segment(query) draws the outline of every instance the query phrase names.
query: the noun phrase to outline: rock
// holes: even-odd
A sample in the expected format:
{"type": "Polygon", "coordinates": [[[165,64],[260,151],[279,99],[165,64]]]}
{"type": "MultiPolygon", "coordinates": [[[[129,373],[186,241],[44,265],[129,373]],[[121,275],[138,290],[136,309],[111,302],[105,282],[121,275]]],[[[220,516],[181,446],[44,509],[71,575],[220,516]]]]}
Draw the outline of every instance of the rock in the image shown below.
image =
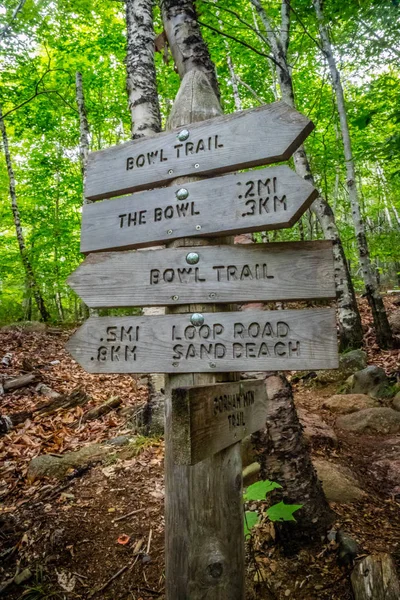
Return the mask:
{"type": "Polygon", "coordinates": [[[335,447],[337,444],[337,437],[333,429],[326,423],[322,420],[318,414],[313,414],[302,408],[298,408],[297,413],[304,430],[304,435],[314,447],[319,445],[335,447]]]}
{"type": "Polygon", "coordinates": [[[390,408],[371,408],[362,410],[351,414],[343,415],[337,418],[336,422],[336,426],[341,429],[358,433],[373,434],[391,434],[400,432],[400,412],[394,410],[390,408]]]}
{"type": "Polygon", "coordinates": [[[400,455],[396,458],[384,458],[381,460],[375,462],[371,465],[370,470],[375,476],[379,478],[379,481],[384,481],[386,486],[390,489],[391,495],[400,495],[400,455]]]}
{"type": "Polygon", "coordinates": [[[334,370],[322,370],[317,373],[316,381],[323,384],[337,382],[345,380],[355,372],[365,368],[367,364],[367,355],[363,350],[357,349],[359,350],[353,350],[340,355],[339,360],[339,368],[334,370]]]}
{"type": "Polygon", "coordinates": [[[345,566],[354,565],[354,560],[360,552],[359,546],[355,540],[348,535],[342,530],[338,530],[336,538],[336,542],[338,543],[338,561],[340,565],[345,566]]]}
{"type": "Polygon", "coordinates": [[[313,459],[313,463],[316,469],[318,477],[321,480],[324,492],[328,501],[347,504],[362,499],[366,494],[359,486],[358,482],[351,470],[337,463],[333,463],[323,459],[313,459]]]}
{"type": "Polygon", "coordinates": [[[344,395],[334,395],[323,403],[321,407],[337,414],[349,414],[367,408],[380,407],[379,402],[375,399],[364,394],[346,394],[344,395]]]}
{"type": "Polygon", "coordinates": [[[394,334],[400,334],[400,309],[396,309],[395,311],[391,313],[388,319],[391,327],[393,335],[394,334]]]}
{"type": "Polygon", "coordinates": [[[29,568],[25,568],[24,570],[17,574],[14,578],[14,582],[16,585],[20,585],[29,580],[33,575],[30,569],[29,568]]]}
{"type": "Polygon", "coordinates": [[[395,410],[400,411],[400,392],[398,392],[393,399],[392,404],[392,406],[395,410]]]}
{"type": "Polygon", "coordinates": [[[388,386],[389,382],[384,370],[380,367],[372,365],[364,369],[353,374],[353,379],[349,393],[358,394],[366,394],[375,398],[383,397],[388,386]]]}
{"type": "Polygon", "coordinates": [[[242,473],[243,481],[243,487],[247,487],[252,484],[259,480],[260,465],[258,462],[254,462],[245,468],[242,473]]]}
{"type": "Polygon", "coordinates": [[[121,435],[106,441],[106,445],[116,446],[118,447],[123,446],[129,444],[129,443],[132,439],[130,436],[126,435],[121,435]]]}
{"type": "Polygon", "coordinates": [[[67,474],[69,470],[84,466],[97,461],[110,452],[111,447],[99,444],[95,444],[85,447],[75,452],[68,453],[60,457],[49,455],[40,455],[32,459],[29,465],[27,477],[29,482],[31,483],[38,479],[46,477],[53,477],[61,479],[67,474]]]}

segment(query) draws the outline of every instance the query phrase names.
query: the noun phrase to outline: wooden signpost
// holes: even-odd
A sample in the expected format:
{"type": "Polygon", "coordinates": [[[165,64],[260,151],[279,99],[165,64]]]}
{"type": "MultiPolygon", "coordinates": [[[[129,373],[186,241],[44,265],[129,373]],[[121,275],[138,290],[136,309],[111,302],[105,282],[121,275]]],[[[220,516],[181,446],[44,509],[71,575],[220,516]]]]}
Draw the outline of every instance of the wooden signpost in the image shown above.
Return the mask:
{"type": "Polygon", "coordinates": [[[68,279],[68,283],[89,307],[118,307],[185,304],[191,302],[194,295],[199,303],[230,303],[233,297],[238,302],[299,300],[311,298],[328,299],[335,298],[334,273],[332,244],[329,240],[316,242],[261,244],[250,245],[171,248],[144,252],[140,251],[98,253],[90,255],[84,262],[68,279]]]}
{"type": "Polygon", "coordinates": [[[266,419],[268,401],[264,382],[260,380],[249,380],[241,382],[225,383],[184,388],[176,388],[172,390],[172,401],[174,416],[174,420],[172,425],[174,441],[174,461],[179,464],[193,465],[240,441],[245,437],[264,427],[266,419]]]}
{"type": "Polygon", "coordinates": [[[203,313],[137,317],[91,317],[69,340],[67,348],[77,362],[90,373],[189,373],[259,371],[286,371],[310,369],[326,369],[338,367],[335,309],[319,308],[306,310],[252,311],[221,313],[203,313]]]}
{"type": "MultiPolygon", "coordinates": [[[[125,317],[91,317],[71,338],[67,347],[80,366],[90,373],[170,373],[166,387],[165,466],[166,600],[244,600],[244,547],[240,439],[264,426],[268,400],[263,381],[236,382],[238,372],[330,369],[339,366],[334,308],[298,310],[248,310],[241,312],[214,312],[236,302],[332,299],[335,295],[331,242],[260,244],[249,246],[211,245],[200,237],[269,230],[293,226],[317,195],[315,189],[284,165],[183,183],[182,177],[214,175],[288,159],[314,127],[308,119],[282,102],[208,120],[90,154],[85,189],[87,199],[98,200],[136,192],[129,196],[86,205],[83,209],[81,251],[90,254],[68,281],[89,307],[173,306],[169,315],[125,317]],[[137,249],[175,240],[182,247],[143,251],[137,249]],[[224,378],[236,381],[216,384],[224,378]],[[159,188],[172,181],[172,187],[159,188]]],[[[178,98],[200,86],[202,99],[209,80],[199,70],[186,73],[178,98]]]]}
{"type": "Polygon", "coordinates": [[[121,195],[138,190],[159,187],[176,178],[188,175],[203,175],[220,173],[287,160],[314,128],[310,120],[283,102],[279,102],[192,124],[188,127],[129,142],[90,154],[88,161],[85,194],[88,199],[95,200],[121,195]]]}
{"type": "Polygon", "coordinates": [[[291,227],[310,205],[317,195],[315,188],[288,167],[283,165],[259,170],[234,174],[138,193],[122,198],[83,205],[81,240],[81,251],[85,253],[97,251],[146,247],[186,236],[200,236],[237,234],[242,232],[261,231],[291,227]]]}

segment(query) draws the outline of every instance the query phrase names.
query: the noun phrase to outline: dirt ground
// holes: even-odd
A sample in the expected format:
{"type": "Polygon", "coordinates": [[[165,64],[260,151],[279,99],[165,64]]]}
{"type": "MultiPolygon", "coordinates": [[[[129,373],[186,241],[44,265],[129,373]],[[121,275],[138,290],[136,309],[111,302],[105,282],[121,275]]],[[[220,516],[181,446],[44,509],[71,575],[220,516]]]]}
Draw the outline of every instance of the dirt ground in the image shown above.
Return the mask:
{"type": "MultiPolygon", "coordinates": [[[[29,461],[43,453],[60,455],[89,444],[132,433],[125,411],[117,411],[78,427],[73,426],[81,418],[83,409],[79,406],[44,418],[29,419],[0,439],[0,589],[17,572],[29,568],[31,576],[19,586],[13,583],[0,592],[1,598],[34,600],[70,598],[83,599],[141,600],[164,597],[163,441],[159,439],[139,440],[112,453],[104,462],[70,473],[62,481],[50,480],[30,481],[27,477],[29,461]]],[[[264,523],[257,527],[247,547],[247,599],[350,600],[349,569],[338,564],[336,542],[329,542],[311,550],[306,548],[294,557],[284,557],[274,541],[274,529],[271,523],[264,523]]],[[[147,390],[140,379],[130,376],[96,376],[85,373],[69,356],[64,348],[71,331],[52,328],[38,331],[15,327],[0,331],[0,360],[7,352],[12,354],[10,366],[0,367],[2,377],[17,376],[31,368],[39,379],[58,392],[67,393],[80,386],[92,397],[89,406],[97,406],[111,397],[120,396],[123,408],[140,406],[146,399],[147,390]]],[[[385,437],[351,436],[339,433],[338,448],[319,447],[314,450],[316,456],[335,459],[355,471],[366,494],[365,500],[350,504],[332,504],[337,517],[334,529],[342,528],[359,543],[365,554],[380,551],[392,553],[400,568],[400,497],[389,494],[378,477],[370,472],[371,459],[385,437]]],[[[294,384],[296,405],[319,415],[331,425],[334,419],[322,406],[323,401],[337,391],[336,386],[310,386],[301,382],[294,384]]],[[[362,305],[369,363],[382,365],[391,376],[396,377],[399,367],[399,351],[379,352],[374,341],[368,310],[362,305]]],[[[42,400],[33,385],[0,396],[2,415],[28,409],[42,400]]]]}

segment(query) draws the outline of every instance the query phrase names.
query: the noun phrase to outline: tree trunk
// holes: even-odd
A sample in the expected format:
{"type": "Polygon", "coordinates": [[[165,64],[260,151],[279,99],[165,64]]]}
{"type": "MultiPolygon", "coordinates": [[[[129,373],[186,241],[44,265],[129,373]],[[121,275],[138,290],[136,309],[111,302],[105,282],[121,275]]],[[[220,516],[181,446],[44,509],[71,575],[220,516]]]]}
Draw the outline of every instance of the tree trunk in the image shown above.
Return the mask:
{"type": "Polygon", "coordinates": [[[154,49],[153,8],[154,0],[126,0],[127,50],[126,64],[127,74],[127,90],[131,115],[131,122],[132,140],[151,135],[160,131],[161,127],[161,121],[156,81],[156,74],[154,60],[154,49]]]}
{"type": "Polygon", "coordinates": [[[191,70],[197,70],[205,73],[211,84],[219,101],[220,95],[219,88],[216,76],[215,67],[211,59],[206,45],[203,39],[197,21],[197,17],[193,2],[190,0],[160,0],[164,27],[173,56],[177,70],[181,79],[191,70]]]}
{"type": "Polygon", "coordinates": [[[395,562],[390,554],[381,553],[368,556],[361,561],[357,563],[351,575],[351,583],[353,590],[355,600],[398,600],[400,597],[400,585],[396,570],[395,562]]]}
{"type": "MultiPolygon", "coordinates": [[[[317,217],[323,230],[325,238],[332,240],[333,244],[335,267],[335,280],[337,292],[338,314],[340,341],[341,349],[356,348],[362,346],[362,327],[353,286],[347,265],[341,241],[332,210],[326,201],[320,195],[313,203],[311,208],[317,217]]],[[[292,76],[287,60],[287,51],[289,42],[290,20],[290,0],[282,0],[281,40],[275,35],[275,30],[259,0],[250,0],[256,9],[264,26],[267,39],[277,64],[277,72],[282,99],[291,106],[295,107],[292,76]]],[[[301,176],[314,184],[314,180],[307,155],[302,145],[294,154],[295,171],[301,176]]]]}
{"type": "Polygon", "coordinates": [[[227,62],[229,70],[233,94],[235,105],[236,111],[242,111],[242,103],[240,97],[238,86],[238,83],[234,69],[230,53],[228,44],[226,42],[227,56],[227,62]]]}
{"type": "MultiPolygon", "coordinates": [[[[89,149],[90,132],[89,127],[86,110],[82,78],[82,74],[80,72],[76,72],[76,100],[78,108],[80,127],[80,140],[79,147],[81,167],[83,184],[85,183],[86,172],[89,149]]],[[[83,204],[86,203],[85,195],[83,190],[83,204]]]]}
{"type": "Polygon", "coordinates": [[[378,344],[381,348],[388,349],[393,347],[394,341],[383,302],[378,289],[378,284],[375,270],[371,264],[364,223],[361,213],[356,179],[355,164],[352,152],[344,94],[340,74],[333,53],[328,31],[324,22],[321,0],[313,0],[319,24],[320,35],[324,54],[327,59],[338,108],[345,160],[347,179],[347,187],[351,204],[353,221],[355,229],[360,262],[368,301],[371,307],[378,344]]]}
{"type": "Polygon", "coordinates": [[[266,429],[253,435],[253,440],[259,463],[261,479],[268,479],[281,484],[283,488],[274,490],[269,497],[272,503],[283,501],[290,504],[301,504],[304,506],[296,514],[296,522],[277,522],[276,527],[279,538],[287,553],[297,552],[300,545],[320,541],[325,535],[334,518],[327,501],[311,461],[310,450],[297,415],[290,383],[282,376],[271,376],[266,379],[267,394],[269,399],[266,429]]]}
{"type": "MultiPolygon", "coordinates": [[[[87,163],[90,146],[90,132],[86,109],[84,91],[83,86],[82,75],[80,72],[76,72],[76,100],[78,109],[80,128],[80,133],[79,148],[81,168],[82,178],[83,200],[83,205],[89,202],[85,197],[85,186],[87,163]]],[[[82,305],[84,316],[86,317],[98,315],[98,311],[94,309],[89,309],[82,301],[82,305]]]]}
{"type": "MultiPolygon", "coordinates": [[[[127,74],[127,81],[126,86],[131,117],[131,130],[133,139],[150,136],[160,131],[161,127],[161,121],[157,89],[154,55],[155,48],[154,41],[153,16],[153,8],[154,0],[126,0],[127,50],[126,64],[127,74]]],[[[146,431],[148,435],[158,434],[160,426],[157,416],[160,411],[160,404],[163,412],[165,379],[164,374],[150,374],[147,379],[149,391],[147,405],[144,411],[146,431]]],[[[165,314],[165,309],[161,307],[144,307],[142,313],[149,316],[165,314]]]]}
{"type": "Polygon", "coordinates": [[[9,181],[9,189],[11,200],[11,204],[14,221],[20,254],[23,265],[26,275],[26,279],[35,299],[42,320],[45,322],[49,321],[50,315],[48,311],[36,280],[26,247],[20,220],[20,215],[17,203],[15,180],[14,173],[9,150],[7,134],[4,120],[2,115],[2,111],[0,106],[0,127],[2,135],[4,150],[9,181]]]}

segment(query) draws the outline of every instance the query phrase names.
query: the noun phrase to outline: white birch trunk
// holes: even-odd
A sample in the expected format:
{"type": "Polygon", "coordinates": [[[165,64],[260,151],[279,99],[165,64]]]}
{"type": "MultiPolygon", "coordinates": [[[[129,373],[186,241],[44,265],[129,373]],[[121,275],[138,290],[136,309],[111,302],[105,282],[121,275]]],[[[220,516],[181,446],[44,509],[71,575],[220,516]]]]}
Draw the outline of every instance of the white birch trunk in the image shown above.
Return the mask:
{"type": "Polygon", "coordinates": [[[235,104],[236,111],[240,111],[243,109],[238,87],[238,83],[234,69],[231,57],[229,50],[228,44],[226,44],[227,50],[227,62],[230,74],[230,78],[232,86],[233,95],[235,104]]]}
{"type": "MultiPolygon", "coordinates": [[[[78,108],[80,127],[80,140],[79,147],[83,184],[83,186],[85,182],[87,162],[90,144],[90,133],[86,110],[83,86],[82,75],[80,72],[76,72],[76,100],[78,108]]],[[[83,191],[83,203],[86,203],[85,195],[83,191]]]]}
{"type": "Polygon", "coordinates": [[[155,49],[154,42],[155,38],[153,26],[153,8],[154,0],[126,0],[127,52],[126,60],[128,101],[131,115],[131,122],[132,140],[160,132],[161,126],[161,121],[156,81],[156,74],[154,60],[154,53],[155,49]]]}
{"type": "MultiPolygon", "coordinates": [[[[319,196],[313,203],[311,208],[321,225],[325,238],[333,241],[335,268],[335,280],[337,293],[338,313],[338,319],[340,331],[340,344],[342,349],[362,346],[362,326],[354,291],[351,279],[333,212],[326,200],[319,196]]],[[[290,19],[289,0],[282,0],[281,23],[281,37],[283,34],[283,44],[277,36],[272,24],[259,0],[250,0],[260,17],[265,29],[265,33],[270,45],[271,50],[277,63],[277,71],[282,99],[291,106],[295,107],[292,77],[287,60],[287,50],[289,41],[290,19]]],[[[302,145],[294,154],[294,160],[296,172],[305,179],[314,185],[314,180],[307,155],[302,145]]]]}
{"type": "Polygon", "coordinates": [[[190,0],[160,0],[163,23],[167,38],[173,54],[175,65],[181,79],[191,70],[197,70],[205,73],[211,84],[218,99],[220,94],[214,65],[209,55],[208,50],[203,40],[197,21],[197,17],[194,3],[190,0]],[[179,52],[174,52],[173,47],[179,47],[179,52]]]}
{"type": "Polygon", "coordinates": [[[32,292],[42,319],[45,322],[50,319],[50,315],[46,307],[38,285],[35,278],[32,266],[29,259],[23,234],[22,227],[20,221],[20,215],[17,202],[15,179],[9,148],[5,123],[2,114],[2,110],[0,106],[0,128],[2,136],[7,169],[9,181],[9,189],[11,201],[11,205],[18,244],[21,258],[26,275],[27,282],[32,292]]]}
{"type": "Polygon", "coordinates": [[[392,348],[394,342],[384,305],[378,289],[378,283],[375,270],[371,263],[363,218],[361,214],[360,205],[356,180],[355,164],[353,156],[343,89],[340,74],[333,53],[328,31],[324,22],[321,0],[313,0],[319,24],[320,35],[324,54],[327,59],[337,103],[344,150],[348,191],[351,205],[353,221],[357,240],[360,263],[368,301],[371,307],[378,344],[382,348],[392,348]]]}
{"type": "MultiPolygon", "coordinates": [[[[83,205],[91,202],[85,198],[85,186],[87,163],[90,147],[90,130],[87,115],[83,85],[82,76],[81,72],[76,72],[75,86],[76,92],[76,100],[78,109],[80,129],[79,150],[82,176],[83,196],[83,205]]],[[[81,301],[83,311],[86,317],[91,316],[98,316],[98,310],[89,308],[81,301]]]]}
{"type": "MultiPolygon", "coordinates": [[[[127,42],[126,68],[127,74],[126,86],[131,117],[131,126],[132,140],[153,135],[161,130],[161,118],[157,91],[156,74],[154,58],[155,48],[154,40],[153,13],[154,0],[126,0],[125,6],[126,14],[127,42]]],[[[148,402],[143,415],[143,432],[150,435],[162,433],[164,427],[163,416],[160,419],[160,413],[163,415],[165,376],[161,374],[151,374],[147,377],[149,394],[148,402]]],[[[165,309],[161,307],[144,307],[142,313],[146,315],[156,315],[165,314],[165,309]]]]}

